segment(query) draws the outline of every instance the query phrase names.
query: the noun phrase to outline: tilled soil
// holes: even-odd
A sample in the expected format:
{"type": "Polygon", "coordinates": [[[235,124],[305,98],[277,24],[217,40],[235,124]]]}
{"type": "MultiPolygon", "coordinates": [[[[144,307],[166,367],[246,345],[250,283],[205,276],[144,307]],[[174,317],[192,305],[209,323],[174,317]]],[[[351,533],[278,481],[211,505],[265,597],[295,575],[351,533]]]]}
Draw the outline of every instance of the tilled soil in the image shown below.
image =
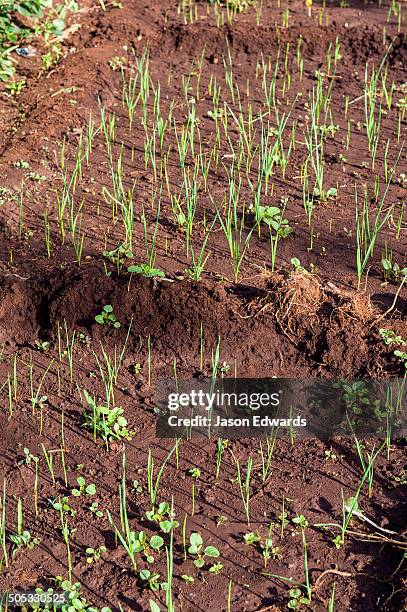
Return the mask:
{"type": "MultiPolygon", "coordinates": [[[[54,453],[55,483],[42,452],[61,448],[61,411],[64,415],[66,461],[71,489],[80,473],[96,485],[97,495],[70,499],[76,515],[70,518],[73,576],[81,583],[89,602],[119,610],[148,610],[152,594],[135,578],[123,547],[116,545],[106,510],[119,522],[119,487],[124,444],[115,441],[108,449],[83,428],[83,388],[103,397],[97,360],[122,348],[131,325],[115,396],[136,435],[126,445],[129,518],[134,530],[156,531],[144,514],[150,509],[146,478],[148,448],[160,466],[172,445],[155,437],[155,383],[161,377],[173,376],[175,362],[178,378],[210,377],[212,354],[220,338],[220,362],[241,377],[343,378],[403,376],[403,365],[381,338],[379,328],[390,328],[406,339],[407,292],[395,282],[383,283],[379,254],[393,234],[397,213],[382,231],[369,273],[358,290],[355,269],[354,187],[373,183],[363,124],[363,100],[352,106],[351,145],[345,152],[344,96],[354,101],[362,94],[366,60],[378,66],[384,54],[383,25],[388,42],[394,40],[387,60],[397,96],[406,79],[407,53],[405,31],[399,31],[394,16],[387,22],[388,6],[352,2],[347,9],[328,2],[329,22],[318,23],[319,4],[313,7],[310,19],[302,3],[291,2],[288,27],[279,27],[285,8],[265,3],[259,26],[253,9],[236,17],[232,24],[218,27],[201,2],[197,6],[202,18],[188,25],[171,2],[145,4],[136,0],[117,8],[83,2],[75,19],[82,27],[63,41],[64,59],[48,73],[42,72],[39,57],[19,60],[19,73],[27,78],[27,86],[18,97],[1,96],[0,171],[1,228],[0,313],[1,377],[4,426],[0,434],[1,470],[7,489],[7,524],[15,527],[18,496],[24,501],[24,527],[41,540],[37,547],[18,552],[0,576],[0,590],[49,586],[53,577],[67,574],[66,548],[61,538],[59,516],[46,501],[67,494],[58,452],[54,453]],[[152,280],[118,271],[101,253],[122,239],[120,227],[112,226],[102,188],[110,183],[102,134],[96,136],[89,167],[85,168],[76,199],[84,199],[84,258],[78,267],[69,238],[63,244],[56,228],[56,191],[62,189],[58,164],[64,138],[68,167],[72,166],[80,129],[99,112],[99,99],[117,118],[115,156],[123,146],[126,152],[125,175],[129,182],[137,180],[137,206],[133,252],[136,262],[145,257],[140,207],[151,201],[153,171],[144,165],[144,131],[136,120],[131,130],[121,100],[120,70],[111,68],[114,57],[126,68],[148,48],[151,79],[160,83],[163,108],[168,109],[172,97],[181,100],[176,110],[176,122],[185,121],[181,76],[191,71],[191,62],[203,52],[202,92],[213,75],[223,80],[223,58],[230,48],[235,77],[243,91],[262,54],[273,57],[289,43],[294,57],[299,33],[303,38],[304,79],[291,81],[292,117],[304,122],[306,93],[325,64],[327,47],[339,37],[341,58],[335,78],[332,107],[339,134],[328,142],[326,154],[329,185],[339,185],[338,197],[315,207],[312,251],[298,176],[303,151],[296,149],[284,177],[277,172],[271,202],[289,196],[286,213],[294,232],[280,244],[277,273],[270,272],[268,236],[264,232],[251,243],[238,283],[233,283],[228,249],[221,231],[214,232],[210,244],[211,255],[201,282],[190,281],[183,270],[191,263],[185,254],[185,238],[174,223],[168,198],[162,197],[156,264],[167,276],[152,280]],[[65,349],[65,331],[77,333],[71,376],[67,355],[58,355],[58,325],[65,349]],[[41,457],[37,514],[34,505],[34,466],[23,462],[24,448],[41,457]],[[97,324],[94,318],[107,303],[112,305],[121,329],[97,324]],[[85,548],[106,545],[102,560],[86,564],[85,548]],[[51,222],[51,252],[48,258],[43,238],[45,209],[51,222]],[[36,393],[47,396],[42,411],[31,405],[30,371],[36,393]],[[23,178],[27,171],[15,165],[23,159],[44,179],[23,178]],[[24,209],[22,227],[14,194],[20,191],[23,179],[24,209]],[[292,271],[291,258],[296,256],[312,276],[292,271]],[[104,513],[99,519],[88,508],[96,500],[104,513]],[[130,486],[135,479],[143,486],[139,493],[130,486]],[[36,341],[50,343],[40,351],[36,341]]],[[[327,610],[335,582],[335,610],[401,610],[406,603],[404,554],[405,547],[405,439],[397,440],[377,459],[372,497],[363,489],[359,506],[377,524],[398,533],[397,542],[368,539],[371,531],[363,522],[352,521],[352,533],[339,550],[332,544],[332,536],[312,524],[341,521],[342,493],[353,495],[361,478],[359,459],[351,439],[295,441],[278,439],[266,484],[261,481],[261,459],[257,441],[233,441],[225,448],[220,476],[216,478],[216,441],[185,441],[180,444],[178,466],[173,455],[166,467],[159,490],[159,501],[173,501],[180,524],[187,513],[187,532],[200,531],[206,544],[218,546],[223,567],[219,575],[195,568],[189,555],[185,561],[180,529],[175,539],[173,592],[177,610],[227,610],[228,585],[231,580],[231,611],[286,610],[289,585],[270,573],[304,582],[304,559],[301,533],[291,522],[281,531],[282,500],[289,518],[303,514],[307,519],[308,562],[313,590],[312,610],[327,610]],[[246,522],[236,478],[235,456],[245,464],[250,453],[254,460],[250,527],[246,522]],[[244,544],[244,533],[257,530],[265,540],[271,520],[276,554],[265,569],[260,547],[244,544]],[[195,512],[191,516],[191,468],[197,465],[202,473],[195,483],[195,512]],[[181,575],[193,575],[194,583],[182,580],[181,575]]],[[[209,173],[210,189],[201,191],[198,214],[200,222],[229,187],[222,167],[209,173]]],[[[404,138],[397,143],[394,116],[383,116],[377,166],[382,167],[386,140],[390,139],[393,164],[404,138]]],[[[407,170],[403,151],[388,196],[398,213],[405,204],[405,185],[395,178],[407,170]]],[[[196,102],[208,147],[213,145],[213,121],[207,115],[208,99],[196,102]]],[[[405,222],[398,240],[391,240],[394,261],[406,262],[405,222]]],[[[170,169],[170,184],[179,185],[182,172],[174,162],[170,169]]],[[[259,82],[250,91],[256,111],[263,97],[259,82]]],[[[161,553],[153,567],[165,579],[165,554],[161,553]]],[[[205,235],[200,225],[193,238],[198,248],[205,235]]],[[[367,440],[367,448],[377,447],[378,440],[367,440]]],[[[249,204],[248,189],[241,196],[249,204]]]]}

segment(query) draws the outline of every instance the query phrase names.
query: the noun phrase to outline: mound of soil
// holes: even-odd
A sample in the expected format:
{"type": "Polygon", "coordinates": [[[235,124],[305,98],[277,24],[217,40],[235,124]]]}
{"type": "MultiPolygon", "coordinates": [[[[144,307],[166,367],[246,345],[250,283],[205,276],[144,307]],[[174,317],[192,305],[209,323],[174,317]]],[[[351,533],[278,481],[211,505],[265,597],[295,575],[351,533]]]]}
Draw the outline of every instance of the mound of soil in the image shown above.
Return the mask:
{"type": "MultiPolygon", "coordinates": [[[[18,499],[23,500],[23,525],[40,543],[15,551],[7,538],[8,565],[1,563],[0,590],[55,586],[55,576],[68,576],[67,548],[61,537],[61,518],[52,503],[67,495],[73,583],[78,580],[89,603],[117,611],[150,610],[149,600],[156,597],[161,609],[166,608],[164,592],[153,593],[134,572],[107,516],[120,525],[120,485],[125,451],[128,517],[133,530],[162,535],[158,524],[147,519],[151,505],[146,472],[153,455],[157,473],[174,445],[156,437],[156,386],[161,378],[210,378],[217,347],[221,375],[247,377],[402,378],[405,366],[379,332],[383,328],[407,339],[407,294],[399,279],[384,279],[379,257],[390,244],[393,258],[403,268],[407,247],[402,209],[405,204],[405,154],[402,150],[389,190],[388,205],[395,205],[377,240],[375,254],[359,288],[355,268],[355,190],[370,186],[369,201],[376,212],[379,202],[373,187],[376,179],[380,194],[386,188],[383,170],[387,141],[393,165],[403,141],[404,117],[397,128],[396,104],[383,114],[375,175],[365,139],[363,93],[366,64],[379,66],[387,45],[392,42],[387,58],[388,84],[400,105],[407,80],[407,38],[390,6],[376,3],[314,4],[310,18],[303,2],[290,2],[287,24],[286,6],[268,2],[233,17],[220,23],[204,2],[191,3],[199,18],[192,20],[170,1],[98,4],[82,0],[74,27],[61,43],[63,59],[47,73],[42,69],[40,47],[35,58],[18,58],[18,74],[27,80],[19,97],[1,90],[0,175],[0,382],[3,416],[0,475],[5,481],[7,534],[16,533],[18,499]],[[146,134],[138,115],[131,127],[123,101],[123,77],[147,49],[151,83],[159,86],[163,117],[175,98],[174,125],[187,126],[189,108],[184,103],[186,74],[192,78],[187,97],[193,97],[206,154],[215,144],[214,118],[208,112],[214,82],[226,89],[224,64],[230,56],[240,93],[251,87],[248,97],[255,113],[262,109],[263,83],[255,76],[262,61],[281,59],[278,89],[284,85],[292,112],[287,131],[305,128],[308,92],[314,88],[337,39],[340,43],[338,68],[326,78],[333,83],[331,124],[335,135],[327,141],[325,175],[338,194],[316,204],[310,236],[299,177],[304,159],[299,141],[285,170],[277,166],[266,204],[288,201],[285,213],[293,232],[279,244],[277,272],[271,272],[269,233],[254,231],[237,283],[233,283],[229,249],[219,227],[211,234],[209,258],[200,282],[188,279],[192,253],[185,254],[185,229],[178,227],[165,183],[175,190],[184,180],[180,164],[169,157],[167,177],[156,177],[151,163],[145,163],[146,134]],[[105,254],[123,242],[123,226],[111,220],[111,174],[103,129],[95,134],[92,151],[75,191],[74,206],[82,202],[83,255],[79,266],[67,226],[62,239],[56,200],[62,194],[61,159],[69,174],[75,165],[77,148],[91,116],[100,122],[101,105],[116,127],[111,159],[117,164],[122,151],[126,187],[136,184],[132,263],[146,261],[143,216],[158,235],[155,264],[166,276],[152,279],[126,272],[129,262],[124,257],[120,267],[105,254]],[[111,401],[122,408],[133,436],[105,443],[84,426],[85,390],[102,404],[106,401],[106,376],[120,361],[111,401]],[[96,494],[71,495],[80,475],[96,486],[96,494]],[[110,304],[120,328],[94,320],[110,304]],[[87,563],[86,548],[107,547],[100,559],[87,563]],[[298,43],[305,63],[303,78],[298,79],[298,43]],[[286,52],[293,79],[288,86],[283,57],[286,52]],[[163,185],[160,214],[157,220],[157,184],[163,185]],[[352,118],[348,128],[343,109],[347,97],[352,118]],[[200,86],[195,82],[199,56],[202,62],[200,86]],[[300,260],[302,269],[293,270],[293,258],[300,260]]],[[[285,611],[292,584],[281,577],[304,584],[304,549],[301,530],[292,519],[304,514],[312,604],[297,609],[327,610],[334,590],[335,611],[400,611],[406,604],[406,440],[393,440],[376,458],[372,491],[363,486],[358,503],[373,524],[354,516],[344,545],[335,547],[335,528],[323,529],[316,524],[342,522],[342,498],[355,494],[361,479],[361,461],[352,439],[274,441],[268,471],[264,476],[264,444],[244,439],[224,442],[220,470],[217,440],[182,441],[163,471],[157,501],[173,503],[179,527],[174,540],[173,596],[176,610],[285,611]],[[221,567],[209,572],[210,562],[198,569],[183,545],[181,531],[184,519],[187,535],[195,531],[219,550],[221,567]],[[253,458],[248,522],[236,478],[236,461],[245,468],[253,458]],[[262,552],[272,523],[272,555],[266,564],[262,552]],[[244,538],[250,531],[261,538],[250,545],[244,538]],[[199,468],[199,477],[191,478],[192,468],[199,468]]],[[[225,169],[231,158],[226,142],[219,164],[208,172],[208,187],[201,184],[192,243],[197,255],[205,239],[205,229],[230,187],[225,169]]],[[[151,567],[164,582],[168,566],[163,548],[151,567]]],[[[364,440],[365,462],[382,441],[364,440]]],[[[252,191],[244,184],[240,197],[247,210],[252,203],[252,191]]],[[[232,143],[238,142],[239,131],[234,125],[229,134],[232,143]]],[[[152,94],[146,107],[149,118],[155,114],[152,94]]],[[[259,171],[254,161],[249,174],[254,181],[259,171]]],[[[177,141],[172,133],[168,143],[177,152],[177,141]]]]}

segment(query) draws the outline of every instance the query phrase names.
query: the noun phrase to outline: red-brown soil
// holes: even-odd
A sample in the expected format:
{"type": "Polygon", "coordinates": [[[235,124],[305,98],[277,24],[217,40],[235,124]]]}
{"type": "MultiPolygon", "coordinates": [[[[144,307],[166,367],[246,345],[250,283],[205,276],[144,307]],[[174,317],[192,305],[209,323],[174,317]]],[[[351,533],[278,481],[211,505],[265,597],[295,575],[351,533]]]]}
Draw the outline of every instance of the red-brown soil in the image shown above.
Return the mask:
{"type": "MultiPolygon", "coordinates": [[[[17,499],[23,499],[24,527],[41,540],[35,549],[19,551],[0,575],[0,590],[49,586],[51,576],[67,575],[66,549],[61,537],[59,516],[46,501],[67,494],[57,453],[54,460],[57,479],[53,484],[40,447],[59,449],[62,410],[65,416],[66,459],[70,489],[80,472],[98,488],[95,496],[71,500],[78,514],[70,519],[73,573],[92,605],[119,610],[148,610],[152,594],[135,578],[123,547],[115,544],[106,509],[118,520],[122,443],[112,443],[109,450],[81,427],[84,405],[79,391],[83,388],[104,397],[95,355],[101,356],[101,343],[108,352],[123,345],[130,322],[132,327],[115,395],[136,435],[126,444],[129,517],[133,529],[153,533],[155,528],[144,516],[149,507],[146,466],[149,447],[160,466],[172,444],[155,437],[155,381],[173,375],[174,358],[179,379],[211,375],[211,355],[220,337],[220,360],[243,377],[402,377],[404,366],[380,337],[379,328],[389,328],[407,339],[407,290],[396,282],[383,283],[380,261],[386,238],[400,267],[406,263],[405,221],[397,240],[391,221],[382,229],[368,275],[358,291],[355,267],[355,186],[374,185],[363,122],[363,100],[352,105],[351,146],[345,150],[344,96],[355,99],[362,95],[366,60],[378,66],[384,54],[383,31],[393,43],[388,60],[390,82],[394,79],[396,99],[407,80],[407,49],[405,27],[399,33],[394,15],[387,22],[388,6],[352,1],[347,9],[329,1],[322,25],[318,23],[319,2],[313,6],[311,18],[301,2],[291,2],[288,27],[280,27],[285,6],[265,1],[259,26],[253,8],[235,17],[232,24],[218,27],[203,2],[196,4],[203,18],[185,25],[173,2],[123,2],[123,9],[84,1],[75,19],[82,27],[63,41],[64,58],[51,72],[42,73],[39,57],[19,60],[18,73],[27,78],[27,87],[16,97],[0,96],[0,222],[1,258],[0,281],[0,377],[3,418],[0,476],[7,484],[7,525],[15,532],[17,499]],[[230,47],[235,79],[244,92],[247,78],[253,80],[251,96],[256,113],[263,98],[260,81],[255,81],[256,64],[262,54],[273,57],[289,43],[293,59],[299,33],[303,37],[304,79],[299,83],[294,67],[289,100],[296,100],[291,119],[304,120],[306,94],[325,65],[328,45],[339,37],[341,47],[332,100],[333,121],[340,129],[326,145],[326,171],[330,186],[339,185],[337,198],[317,205],[314,214],[314,243],[311,251],[299,177],[304,147],[295,148],[284,178],[277,169],[270,204],[289,196],[286,215],[294,232],[279,247],[276,273],[271,273],[268,234],[254,234],[237,284],[233,283],[228,247],[218,227],[209,240],[210,257],[201,282],[186,278],[185,236],[175,225],[168,196],[162,196],[155,266],[165,271],[166,279],[150,279],[117,271],[101,254],[124,238],[121,227],[112,225],[108,206],[101,195],[102,187],[111,188],[103,136],[96,136],[90,162],[77,189],[76,201],[84,200],[84,257],[79,267],[69,238],[62,244],[56,220],[56,191],[62,190],[58,165],[64,137],[68,168],[72,166],[80,132],[91,114],[99,120],[98,97],[117,118],[114,155],[125,145],[124,173],[129,186],[136,180],[137,205],[133,246],[134,262],[145,261],[141,206],[145,205],[151,229],[156,221],[150,204],[154,177],[150,166],[144,167],[144,130],[136,119],[131,130],[121,100],[120,70],[113,70],[109,61],[118,56],[125,68],[148,47],[151,78],[160,83],[163,113],[173,98],[179,100],[175,113],[177,124],[185,121],[181,76],[191,71],[191,62],[204,51],[201,90],[206,92],[211,74],[224,86],[222,58],[230,47]],[[66,357],[59,363],[56,326],[63,323],[90,339],[75,343],[72,384],[66,357]],[[32,356],[34,385],[38,385],[52,357],[56,358],[44,380],[41,394],[47,396],[41,435],[38,410],[32,414],[29,365],[32,356]],[[25,179],[23,230],[19,239],[17,193],[28,170],[15,166],[22,159],[45,180],[25,179]],[[40,458],[38,517],[33,506],[34,468],[21,462],[24,446],[40,458]],[[112,304],[121,329],[98,325],[94,318],[106,304],[112,304]],[[290,264],[294,256],[312,273],[315,299],[290,264]],[[18,389],[10,416],[8,376],[12,377],[15,354],[18,389]],[[85,548],[106,545],[101,561],[87,565],[85,548]],[[51,257],[46,257],[43,211],[48,210],[51,227],[51,257]],[[97,500],[105,515],[97,520],[87,506],[97,500]],[[284,299],[295,287],[295,307],[283,310],[284,299]],[[204,329],[202,372],[200,367],[199,330],[204,329]],[[46,353],[37,350],[35,340],[51,343],[46,353]],[[140,494],[130,489],[134,478],[144,487],[140,494]],[[148,376],[147,337],[151,344],[151,372],[148,376]]],[[[225,451],[220,476],[216,479],[216,441],[183,441],[180,446],[178,467],[172,455],[159,486],[159,500],[173,501],[179,523],[188,513],[187,532],[200,531],[206,543],[219,547],[224,568],[218,575],[194,568],[191,557],[184,561],[180,528],[175,535],[173,593],[176,610],[227,610],[228,585],[231,580],[231,611],[286,610],[289,585],[263,572],[303,581],[303,551],[300,530],[290,522],[281,538],[279,517],[284,496],[288,518],[303,514],[307,519],[308,560],[313,591],[311,610],[327,610],[335,581],[335,611],[401,610],[406,604],[406,484],[399,479],[406,467],[405,439],[394,440],[388,455],[383,450],[375,465],[373,496],[363,488],[359,505],[374,522],[399,534],[397,544],[369,540],[370,528],[356,519],[343,547],[336,549],[330,535],[312,524],[341,521],[341,493],[354,495],[362,474],[353,440],[335,439],[329,442],[277,440],[267,484],[261,483],[258,441],[232,441],[225,451]],[[247,526],[237,483],[234,456],[245,463],[251,454],[255,465],[251,489],[251,525],[247,526]],[[258,530],[265,539],[270,521],[274,521],[273,544],[280,548],[282,557],[270,561],[265,571],[260,550],[244,543],[244,533],[258,530]],[[196,483],[195,515],[191,517],[191,468],[197,465],[202,473],[196,483]],[[194,582],[188,585],[180,575],[194,575],[194,582]],[[220,515],[228,519],[217,527],[220,515]]],[[[211,214],[229,186],[221,165],[209,175],[210,190],[200,192],[197,220],[211,214]]],[[[383,118],[377,164],[381,170],[387,139],[393,164],[405,137],[405,118],[398,143],[395,116],[390,112],[383,118]]],[[[387,199],[395,208],[394,221],[405,204],[405,184],[395,179],[407,172],[404,148],[387,199]]],[[[207,115],[209,95],[195,104],[206,148],[214,145],[214,123],[207,115]]],[[[181,172],[173,157],[170,168],[171,186],[180,186],[181,172]]],[[[161,553],[153,567],[165,579],[165,553],[161,553]]],[[[193,243],[199,248],[205,235],[201,224],[194,230],[193,243]]],[[[249,206],[251,196],[245,185],[242,202],[249,206]]],[[[165,609],[163,592],[158,594],[161,609],[165,609]]],[[[378,440],[368,440],[365,445],[371,450],[378,440]]]]}

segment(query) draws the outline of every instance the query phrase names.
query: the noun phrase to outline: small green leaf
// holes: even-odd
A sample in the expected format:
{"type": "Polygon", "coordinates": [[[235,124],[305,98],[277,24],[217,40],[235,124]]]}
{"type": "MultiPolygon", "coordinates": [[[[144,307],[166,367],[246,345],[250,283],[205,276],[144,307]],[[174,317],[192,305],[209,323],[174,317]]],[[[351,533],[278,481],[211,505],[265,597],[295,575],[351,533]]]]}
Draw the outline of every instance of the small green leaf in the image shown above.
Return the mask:
{"type": "Polygon", "coordinates": [[[201,546],[203,544],[203,540],[201,535],[197,532],[192,532],[190,535],[190,542],[192,546],[197,547],[201,546]]]}
{"type": "Polygon", "coordinates": [[[207,546],[205,549],[204,554],[207,556],[214,557],[218,557],[220,556],[220,552],[219,551],[216,547],[212,546],[207,546]]]}
{"type": "Polygon", "coordinates": [[[150,609],[151,612],[161,612],[160,609],[160,608],[155,601],[150,599],[149,601],[150,609]]]}
{"type": "Polygon", "coordinates": [[[151,573],[148,569],[144,569],[139,572],[139,574],[140,578],[145,581],[148,581],[151,575],[151,573]]]}
{"type": "Polygon", "coordinates": [[[152,549],[157,550],[163,546],[164,542],[163,538],[162,537],[158,535],[151,536],[150,545],[152,549]]]}

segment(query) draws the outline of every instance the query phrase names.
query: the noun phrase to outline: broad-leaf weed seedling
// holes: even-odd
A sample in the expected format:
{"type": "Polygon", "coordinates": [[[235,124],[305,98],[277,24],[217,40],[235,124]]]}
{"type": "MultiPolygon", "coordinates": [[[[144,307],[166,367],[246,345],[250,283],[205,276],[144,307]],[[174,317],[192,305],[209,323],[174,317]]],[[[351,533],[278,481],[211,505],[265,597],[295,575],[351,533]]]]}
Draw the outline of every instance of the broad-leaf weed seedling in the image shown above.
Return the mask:
{"type": "Polygon", "coordinates": [[[152,267],[148,264],[140,264],[136,265],[132,265],[128,267],[128,272],[132,274],[139,274],[148,278],[154,278],[165,277],[165,273],[161,270],[157,268],[152,267]]]}
{"type": "Polygon", "coordinates": [[[390,329],[381,328],[380,330],[379,328],[379,333],[382,339],[386,345],[405,345],[406,341],[403,340],[402,336],[395,334],[397,333],[390,329]]]}
{"type": "Polygon", "coordinates": [[[92,502],[92,503],[88,508],[91,513],[96,517],[98,518],[102,518],[104,516],[104,512],[103,511],[99,509],[99,503],[97,502],[92,502]]]}
{"type": "MultiPolygon", "coordinates": [[[[59,41],[66,29],[66,17],[68,13],[75,13],[78,9],[78,3],[74,0],[69,1],[55,5],[48,0],[3,0],[0,4],[0,81],[6,82],[6,86],[11,90],[23,80],[15,80],[16,62],[11,54],[22,42],[29,41],[34,35],[41,37],[46,46],[51,46],[53,53],[60,57],[62,54],[59,41]],[[29,27],[22,26],[16,16],[28,18],[33,25],[29,27]]],[[[48,53],[44,57],[52,54],[48,53]]]]}
{"type": "Polygon", "coordinates": [[[17,532],[15,533],[9,534],[9,540],[12,544],[12,556],[14,556],[19,549],[26,548],[32,549],[39,544],[39,538],[33,538],[29,530],[23,530],[23,515],[22,502],[21,498],[18,498],[17,509],[17,532]]]}
{"type": "Polygon", "coordinates": [[[386,254],[382,256],[381,262],[383,270],[383,275],[385,280],[397,282],[401,280],[403,276],[407,276],[407,267],[401,269],[398,263],[393,261],[392,254],[387,252],[386,254]]]}
{"type": "Polygon", "coordinates": [[[193,561],[194,565],[198,568],[203,568],[205,564],[205,557],[216,558],[220,557],[220,552],[216,547],[212,546],[208,546],[204,547],[204,543],[201,534],[197,532],[192,532],[190,535],[190,545],[188,548],[188,553],[192,556],[197,558],[193,561]]]}
{"type": "Polygon", "coordinates": [[[162,537],[158,535],[154,535],[149,539],[145,532],[142,531],[138,532],[134,532],[135,546],[135,552],[143,553],[148,564],[152,564],[154,562],[154,558],[151,553],[151,550],[159,552],[164,544],[164,541],[162,537]]]}
{"type": "Polygon", "coordinates": [[[77,511],[69,505],[69,498],[66,496],[60,497],[54,500],[50,499],[48,501],[52,508],[58,512],[61,512],[70,516],[73,517],[77,514],[77,511]]]}
{"type": "Polygon", "coordinates": [[[139,576],[141,580],[143,587],[149,589],[154,592],[160,591],[160,587],[164,591],[166,591],[168,586],[166,582],[159,583],[160,574],[153,571],[153,572],[147,569],[144,569],[139,572],[139,576]]]}
{"type": "Polygon", "coordinates": [[[82,476],[78,476],[77,479],[78,488],[73,488],[71,492],[74,497],[79,497],[85,494],[88,495],[96,495],[96,487],[94,483],[86,484],[85,478],[82,476]]]}
{"type": "Polygon", "coordinates": [[[101,313],[95,316],[95,321],[101,325],[106,324],[113,326],[116,329],[120,328],[121,326],[120,322],[117,319],[113,312],[113,307],[110,305],[104,305],[101,313]]]}
{"type": "Polygon", "coordinates": [[[302,583],[293,579],[275,574],[271,574],[264,572],[264,575],[280,579],[290,584],[295,585],[295,588],[290,590],[289,593],[290,599],[287,606],[291,609],[295,609],[300,605],[309,605],[311,602],[312,592],[308,562],[308,545],[305,532],[308,527],[308,522],[302,514],[293,518],[293,523],[301,528],[303,551],[304,575],[304,582],[302,583]],[[304,594],[305,591],[306,597],[304,594]]]}
{"type": "Polygon", "coordinates": [[[115,440],[126,439],[131,439],[135,434],[127,428],[128,424],[127,420],[124,416],[124,410],[120,407],[110,407],[102,405],[97,405],[95,401],[84,388],[83,390],[85,398],[92,412],[85,410],[83,414],[84,422],[83,427],[93,431],[94,437],[98,436],[102,438],[105,443],[115,440]]]}
{"type": "Polygon", "coordinates": [[[157,510],[151,510],[146,512],[146,516],[150,521],[158,523],[161,530],[165,533],[170,533],[174,529],[176,529],[179,525],[178,521],[175,520],[175,515],[172,513],[170,505],[168,502],[164,501],[159,504],[157,510]]]}
{"type": "Polygon", "coordinates": [[[272,537],[273,524],[270,524],[269,531],[267,536],[263,541],[258,531],[254,532],[250,532],[244,535],[243,539],[244,539],[245,544],[254,546],[260,550],[263,557],[264,563],[264,567],[267,568],[268,561],[271,559],[278,559],[282,558],[280,547],[274,546],[273,542],[272,537]]]}
{"type": "MultiPolygon", "coordinates": [[[[83,610],[86,612],[96,612],[98,608],[92,607],[82,593],[82,588],[79,582],[74,583],[69,580],[65,580],[60,576],[55,577],[55,583],[57,588],[67,593],[68,599],[68,603],[61,606],[62,612],[72,612],[75,610],[83,610]]],[[[112,612],[110,607],[102,607],[99,612],[112,612]]]]}
{"type": "MultiPolygon", "coordinates": [[[[401,336],[396,334],[393,330],[381,328],[379,329],[379,333],[382,339],[386,345],[396,345],[403,346],[407,345],[407,343],[401,336]]],[[[403,350],[397,349],[392,352],[398,358],[399,358],[404,365],[407,372],[407,352],[403,350]]]]}
{"type": "Polygon", "coordinates": [[[107,550],[106,546],[102,545],[95,549],[91,547],[87,547],[85,551],[86,555],[86,560],[87,564],[91,564],[100,560],[102,556],[107,550]]]}

